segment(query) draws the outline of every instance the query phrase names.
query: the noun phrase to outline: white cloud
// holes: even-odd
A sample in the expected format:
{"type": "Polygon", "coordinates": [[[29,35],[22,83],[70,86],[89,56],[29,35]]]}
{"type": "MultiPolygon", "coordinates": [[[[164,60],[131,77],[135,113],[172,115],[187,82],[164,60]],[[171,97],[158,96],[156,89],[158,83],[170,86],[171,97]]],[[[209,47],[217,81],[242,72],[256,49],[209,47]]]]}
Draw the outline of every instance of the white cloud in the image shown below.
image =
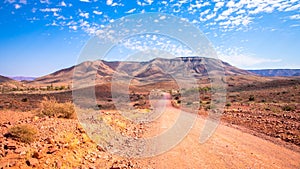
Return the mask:
{"type": "Polygon", "coordinates": [[[21,8],[21,5],[17,4],[14,5],[15,9],[17,9],[21,8]]]}
{"type": "Polygon", "coordinates": [[[215,7],[220,8],[224,5],[224,2],[220,1],[221,2],[217,2],[215,5],[215,7]]]}
{"type": "Polygon", "coordinates": [[[48,0],[40,0],[40,3],[43,3],[50,4],[50,1],[48,0]]]}
{"type": "Polygon", "coordinates": [[[5,0],[4,3],[10,3],[11,4],[17,2],[14,0],[5,0]]]}
{"type": "Polygon", "coordinates": [[[89,18],[89,13],[80,12],[79,15],[79,16],[83,17],[87,19],[89,18]]]}
{"type": "Polygon", "coordinates": [[[237,14],[240,15],[238,14],[243,14],[247,12],[243,9],[240,10],[235,13],[237,14]]]}
{"type": "Polygon", "coordinates": [[[289,17],[291,19],[300,19],[300,14],[296,14],[289,17]]]}
{"type": "Polygon", "coordinates": [[[235,9],[231,8],[227,9],[229,10],[223,11],[222,15],[227,16],[231,15],[234,11],[235,13],[235,9]]]}
{"type": "Polygon", "coordinates": [[[296,10],[300,8],[300,4],[296,4],[298,5],[294,5],[285,9],[286,13],[288,11],[292,11],[296,10]]]}
{"type": "Polygon", "coordinates": [[[104,12],[94,10],[93,13],[97,15],[100,15],[104,12]]]}
{"type": "Polygon", "coordinates": [[[246,26],[252,22],[251,20],[253,19],[249,17],[245,18],[244,18],[242,22],[243,25],[246,26]]]}
{"type": "Polygon", "coordinates": [[[158,19],[162,20],[166,19],[166,16],[164,15],[162,16],[158,19]]]}
{"type": "Polygon", "coordinates": [[[59,8],[43,8],[45,9],[40,9],[41,12],[57,12],[62,10],[59,8]]]}
{"type": "Polygon", "coordinates": [[[65,2],[63,0],[60,4],[60,6],[66,7],[67,6],[65,2]]]}
{"type": "Polygon", "coordinates": [[[235,5],[234,1],[230,1],[225,5],[229,8],[231,8],[235,6],[235,5]]]}
{"type": "Polygon", "coordinates": [[[69,28],[75,31],[79,28],[78,27],[74,25],[73,26],[69,26],[69,28]]]}
{"type": "Polygon", "coordinates": [[[221,15],[219,15],[215,20],[215,21],[219,21],[227,19],[227,16],[221,15]]]}
{"type": "Polygon", "coordinates": [[[37,8],[32,8],[31,12],[34,13],[37,11],[37,8]]]}
{"type": "Polygon", "coordinates": [[[130,10],[124,13],[132,13],[137,10],[135,9],[137,8],[134,8],[130,10]]]}
{"type": "Polygon", "coordinates": [[[289,27],[300,27],[300,24],[294,24],[289,27]]]}
{"type": "Polygon", "coordinates": [[[249,67],[259,65],[259,64],[270,63],[281,62],[281,59],[277,59],[259,58],[254,56],[253,54],[245,53],[239,48],[231,48],[224,51],[218,51],[218,56],[220,59],[233,65],[242,68],[249,67]]]}
{"type": "Polygon", "coordinates": [[[201,16],[205,15],[209,13],[210,9],[208,9],[200,13],[200,17],[201,16]]]}
{"type": "Polygon", "coordinates": [[[209,20],[217,15],[215,14],[217,13],[213,13],[206,16],[207,21],[208,20],[209,20]]]}
{"type": "MultiPolygon", "coordinates": [[[[137,0],[137,4],[140,6],[142,6],[153,5],[151,4],[155,1],[153,0],[137,0]]],[[[161,2],[164,3],[167,1],[165,1],[161,2]]],[[[166,4],[167,4],[168,3],[166,3],[166,4]]]]}
{"type": "Polygon", "coordinates": [[[145,2],[146,2],[150,5],[155,1],[153,0],[145,0],[145,2]]]}
{"type": "Polygon", "coordinates": [[[19,0],[19,3],[26,5],[27,4],[27,0],[19,0]]]}
{"type": "MultiPolygon", "coordinates": [[[[289,19],[294,20],[300,19],[300,14],[296,13],[300,10],[300,5],[299,0],[230,0],[226,1],[220,0],[213,0],[209,1],[197,0],[194,1],[190,0],[172,0],[168,1],[164,0],[160,1],[150,0],[134,0],[139,6],[156,5],[149,7],[149,11],[156,12],[154,11],[159,11],[168,13],[172,11],[174,15],[181,17],[188,17],[192,23],[199,23],[205,21],[210,21],[205,23],[205,27],[212,31],[218,29],[223,32],[233,30],[237,31],[254,29],[251,25],[263,13],[282,12],[286,12],[284,16],[277,19],[285,20],[289,19]],[[186,14],[190,16],[189,18],[186,14]]],[[[60,13],[62,8],[73,5],[63,0],[54,1],[52,0],[37,0],[42,3],[44,9],[34,9],[36,5],[32,4],[28,4],[29,0],[4,0],[5,3],[10,3],[13,8],[18,9],[24,6],[23,4],[34,5],[30,9],[34,12],[38,10],[42,12],[52,12],[56,19],[64,13],[60,13]]],[[[115,6],[124,6],[124,4],[120,3],[123,0],[106,0],[102,1],[96,0],[78,0],[82,2],[96,3],[94,4],[102,3],[102,5],[115,6]]],[[[112,21],[110,17],[105,17],[102,11],[99,11],[97,7],[93,9],[91,15],[101,15],[102,19],[102,24],[112,21]]],[[[87,19],[91,17],[88,13],[80,12],[72,20],[77,21],[83,17],[87,19]]],[[[134,7],[126,9],[128,10],[124,13],[134,13],[139,10],[134,7]]],[[[112,10],[116,13],[124,12],[119,8],[115,8],[112,10]]],[[[91,25],[96,24],[92,21],[89,21],[91,25]]],[[[294,25],[299,23],[290,23],[294,25]]],[[[49,21],[50,25],[53,21],[49,21]]],[[[146,11],[143,8],[142,12],[146,11]]],[[[50,14],[44,14],[48,16],[50,14]]],[[[297,22],[296,20],[291,22],[297,22]]],[[[58,21],[57,24],[61,24],[58,21]]]]}
{"type": "Polygon", "coordinates": [[[113,0],[107,0],[106,2],[106,6],[107,4],[109,6],[113,4],[113,0]]]}
{"type": "Polygon", "coordinates": [[[230,22],[232,21],[228,20],[224,22],[220,22],[219,25],[222,26],[228,26],[232,23],[230,22]]]}
{"type": "Polygon", "coordinates": [[[259,58],[242,54],[237,55],[229,56],[223,55],[219,55],[220,59],[230,63],[231,64],[238,67],[248,67],[258,65],[258,64],[269,63],[281,62],[281,60],[279,59],[271,59],[259,58]]]}

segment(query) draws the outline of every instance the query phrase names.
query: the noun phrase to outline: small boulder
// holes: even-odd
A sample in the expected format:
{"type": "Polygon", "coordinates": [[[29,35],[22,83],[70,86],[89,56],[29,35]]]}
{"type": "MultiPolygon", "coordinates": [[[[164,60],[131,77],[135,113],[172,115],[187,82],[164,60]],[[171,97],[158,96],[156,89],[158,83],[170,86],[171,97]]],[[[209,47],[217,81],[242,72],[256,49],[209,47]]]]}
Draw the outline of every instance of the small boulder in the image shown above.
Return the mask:
{"type": "Polygon", "coordinates": [[[37,167],[39,163],[38,159],[34,158],[31,158],[27,160],[26,163],[27,165],[33,167],[37,167]]]}
{"type": "Polygon", "coordinates": [[[43,157],[42,153],[40,152],[35,151],[32,156],[33,158],[40,159],[43,157]]]}
{"type": "Polygon", "coordinates": [[[17,145],[15,143],[9,142],[8,143],[4,145],[4,149],[9,150],[16,150],[17,149],[17,145]]]}

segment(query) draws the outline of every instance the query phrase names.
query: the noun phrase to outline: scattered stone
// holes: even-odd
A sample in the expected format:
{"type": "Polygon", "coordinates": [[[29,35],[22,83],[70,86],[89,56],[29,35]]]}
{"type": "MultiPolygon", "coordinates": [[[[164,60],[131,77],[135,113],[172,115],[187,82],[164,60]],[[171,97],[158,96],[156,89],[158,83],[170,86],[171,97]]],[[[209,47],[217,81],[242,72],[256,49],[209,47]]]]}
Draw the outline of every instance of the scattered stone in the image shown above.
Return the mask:
{"type": "Polygon", "coordinates": [[[91,166],[90,164],[89,169],[97,169],[96,166],[92,165],[91,166]]]}
{"type": "Polygon", "coordinates": [[[27,160],[26,163],[27,165],[33,167],[37,167],[39,163],[38,159],[34,158],[31,158],[27,160]]]}
{"type": "Polygon", "coordinates": [[[9,150],[16,150],[17,147],[15,143],[9,142],[8,143],[4,145],[4,149],[9,150]]]}
{"type": "Polygon", "coordinates": [[[32,156],[33,158],[40,159],[43,157],[42,153],[40,152],[35,151],[32,156]]]}
{"type": "Polygon", "coordinates": [[[106,151],[99,145],[97,145],[97,149],[102,152],[106,151]]]}
{"type": "Polygon", "coordinates": [[[3,169],[7,167],[7,163],[6,162],[2,162],[1,164],[0,162],[0,169],[3,169]]]}
{"type": "Polygon", "coordinates": [[[38,116],[34,116],[33,121],[38,121],[39,119],[39,117],[38,116]]]}
{"type": "Polygon", "coordinates": [[[15,161],[11,161],[10,163],[9,161],[8,167],[12,167],[16,166],[17,162],[15,161]]]}
{"type": "Polygon", "coordinates": [[[48,158],[45,162],[45,164],[49,165],[51,160],[48,158]]]}
{"type": "MultiPolygon", "coordinates": [[[[0,158],[3,157],[5,157],[6,153],[4,152],[5,151],[0,149],[0,158]]],[[[1,168],[1,167],[0,166],[0,168],[1,168]]]]}
{"type": "Polygon", "coordinates": [[[82,126],[79,125],[81,124],[77,124],[77,127],[76,127],[79,132],[81,133],[85,133],[85,131],[82,127],[82,126]]]}
{"type": "Polygon", "coordinates": [[[58,161],[55,161],[56,168],[60,168],[58,169],[62,168],[62,162],[57,160],[58,161]]]}
{"type": "Polygon", "coordinates": [[[50,131],[54,133],[56,130],[54,127],[50,127],[49,130],[50,131]]]}
{"type": "Polygon", "coordinates": [[[9,162],[4,162],[0,163],[0,169],[3,169],[12,167],[16,166],[17,162],[16,164],[16,161],[7,161],[9,162]]]}
{"type": "Polygon", "coordinates": [[[14,153],[21,155],[25,155],[27,151],[27,149],[25,147],[21,147],[16,149],[15,148],[14,153]]]}
{"type": "Polygon", "coordinates": [[[52,154],[58,151],[59,150],[55,147],[52,147],[52,146],[48,148],[47,154],[52,154]]]}
{"type": "Polygon", "coordinates": [[[55,143],[54,139],[48,137],[48,138],[45,139],[45,142],[48,144],[54,144],[55,143]]]}

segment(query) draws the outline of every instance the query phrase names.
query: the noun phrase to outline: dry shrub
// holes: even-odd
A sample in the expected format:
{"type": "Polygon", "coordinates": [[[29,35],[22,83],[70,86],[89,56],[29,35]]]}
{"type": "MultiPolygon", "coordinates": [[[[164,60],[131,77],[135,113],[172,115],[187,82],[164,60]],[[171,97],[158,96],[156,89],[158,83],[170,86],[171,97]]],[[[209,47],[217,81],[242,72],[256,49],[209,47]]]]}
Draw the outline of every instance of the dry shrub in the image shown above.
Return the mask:
{"type": "Polygon", "coordinates": [[[30,143],[34,141],[37,134],[38,133],[35,127],[28,125],[24,125],[18,125],[10,128],[8,132],[9,137],[10,137],[18,141],[20,141],[26,143],[30,143]]]}
{"type": "Polygon", "coordinates": [[[75,109],[72,103],[70,102],[62,103],[58,103],[56,99],[52,98],[51,99],[43,98],[45,99],[41,102],[40,107],[41,108],[40,113],[43,115],[51,117],[66,118],[68,119],[76,117],[75,116],[75,109]]]}
{"type": "Polygon", "coordinates": [[[284,105],[282,108],[283,111],[294,111],[295,109],[296,108],[288,105],[284,105]]]}

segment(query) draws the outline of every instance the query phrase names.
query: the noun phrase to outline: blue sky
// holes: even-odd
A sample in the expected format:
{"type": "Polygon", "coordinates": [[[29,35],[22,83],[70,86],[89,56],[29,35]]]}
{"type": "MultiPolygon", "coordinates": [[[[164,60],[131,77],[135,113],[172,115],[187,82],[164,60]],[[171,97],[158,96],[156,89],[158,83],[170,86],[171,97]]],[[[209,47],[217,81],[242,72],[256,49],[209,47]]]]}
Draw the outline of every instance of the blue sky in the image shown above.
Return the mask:
{"type": "Polygon", "coordinates": [[[160,1],[156,0],[106,0],[32,0],[5,0],[0,2],[0,75],[11,76],[21,75],[26,76],[41,76],[76,64],[79,55],[86,42],[99,30],[120,18],[128,15],[151,12],[159,12],[169,14],[186,19],[200,29],[212,43],[217,51],[220,59],[240,68],[249,69],[276,68],[300,68],[300,2],[296,0],[245,0],[229,1],[213,0],[209,1],[201,0],[160,1]]]}

